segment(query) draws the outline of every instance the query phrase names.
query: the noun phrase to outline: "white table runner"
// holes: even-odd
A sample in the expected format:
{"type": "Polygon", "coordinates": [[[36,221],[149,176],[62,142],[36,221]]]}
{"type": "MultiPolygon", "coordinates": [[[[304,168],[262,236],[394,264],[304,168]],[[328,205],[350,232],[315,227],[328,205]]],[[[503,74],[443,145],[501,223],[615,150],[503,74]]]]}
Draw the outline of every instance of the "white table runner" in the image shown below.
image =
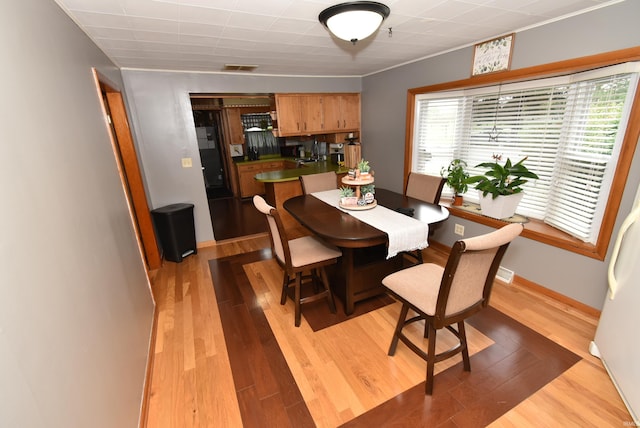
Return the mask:
{"type": "Polygon", "coordinates": [[[371,209],[365,210],[347,210],[339,207],[340,194],[338,189],[311,193],[311,195],[330,205],[335,207],[376,228],[386,233],[389,241],[387,258],[393,257],[402,251],[409,251],[426,248],[428,245],[428,233],[429,229],[427,224],[416,219],[379,205],[371,209]]]}

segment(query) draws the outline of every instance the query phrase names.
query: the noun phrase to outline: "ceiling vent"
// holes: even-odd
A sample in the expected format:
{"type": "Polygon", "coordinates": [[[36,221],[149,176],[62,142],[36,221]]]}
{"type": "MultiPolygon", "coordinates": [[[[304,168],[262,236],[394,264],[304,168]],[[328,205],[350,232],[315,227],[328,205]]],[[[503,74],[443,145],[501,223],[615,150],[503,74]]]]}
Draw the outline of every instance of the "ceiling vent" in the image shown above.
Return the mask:
{"type": "Polygon", "coordinates": [[[253,71],[259,66],[255,65],[237,64],[236,64],[225,64],[223,71],[253,71]]]}

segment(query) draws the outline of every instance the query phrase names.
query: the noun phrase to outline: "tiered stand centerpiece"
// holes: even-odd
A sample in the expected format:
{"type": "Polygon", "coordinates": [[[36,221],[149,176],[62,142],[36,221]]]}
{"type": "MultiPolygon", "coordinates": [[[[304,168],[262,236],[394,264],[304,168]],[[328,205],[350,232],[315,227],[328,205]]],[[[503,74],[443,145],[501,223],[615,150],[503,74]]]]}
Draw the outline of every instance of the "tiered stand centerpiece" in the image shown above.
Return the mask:
{"type": "Polygon", "coordinates": [[[344,203],[340,202],[339,206],[344,209],[353,210],[364,210],[371,209],[378,205],[375,199],[368,200],[364,198],[361,192],[361,186],[369,185],[374,182],[373,176],[370,174],[361,174],[359,177],[353,178],[347,175],[342,178],[342,183],[355,189],[355,203],[344,203]],[[364,203],[360,202],[364,199],[364,203]]]}

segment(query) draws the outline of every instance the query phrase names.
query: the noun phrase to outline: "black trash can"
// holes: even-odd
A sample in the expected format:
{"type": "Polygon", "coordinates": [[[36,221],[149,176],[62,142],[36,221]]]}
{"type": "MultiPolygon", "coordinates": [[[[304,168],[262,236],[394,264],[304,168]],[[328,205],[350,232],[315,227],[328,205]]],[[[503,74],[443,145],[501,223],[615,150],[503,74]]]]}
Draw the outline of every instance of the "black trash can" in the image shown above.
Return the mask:
{"type": "Polygon", "coordinates": [[[165,259],[174,262],[180,262],[188,255],[197,253],[193,212],[194,204],[179,203],[170,205],[155,209],[151,211],[162,248],[165,259]]]}

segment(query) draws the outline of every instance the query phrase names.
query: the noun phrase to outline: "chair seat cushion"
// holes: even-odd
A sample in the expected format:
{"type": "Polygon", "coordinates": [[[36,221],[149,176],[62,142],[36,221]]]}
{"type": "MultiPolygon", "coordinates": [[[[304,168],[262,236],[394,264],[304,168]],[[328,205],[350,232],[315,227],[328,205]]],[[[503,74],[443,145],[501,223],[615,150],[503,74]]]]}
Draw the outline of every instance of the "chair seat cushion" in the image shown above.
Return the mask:
{"type": "Polygon", "coordinates": [[[444,268],[438,265],[431,263],[424,263],[405,269],[399,271],[389,275],[382,280],[383,285],[399,296],[412,304],[428,315],[434,315],[440,286],[444,268]]]}
{"type": "Polygon", "coordinates": [[[292,267],[299,267],[341,257],[342,255],[341,251],[336,247],[330,245],[322,241],[318,238],[314,236],[306,236],[295,239],[289,241],[289,246],[290,248],[292,267]]]}

